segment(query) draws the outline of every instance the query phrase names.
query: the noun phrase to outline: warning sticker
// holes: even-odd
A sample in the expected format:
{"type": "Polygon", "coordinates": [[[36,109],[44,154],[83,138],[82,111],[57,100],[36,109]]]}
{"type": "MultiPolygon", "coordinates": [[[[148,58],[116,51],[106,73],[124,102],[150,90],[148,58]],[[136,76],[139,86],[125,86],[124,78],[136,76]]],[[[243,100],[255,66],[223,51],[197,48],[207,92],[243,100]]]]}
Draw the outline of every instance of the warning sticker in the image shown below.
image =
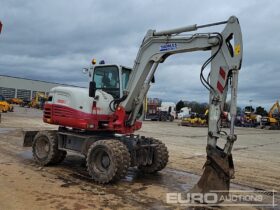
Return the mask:
{"type": "Polygon", "coordinates": [[[239,55],[240,53],[240,44],[238,44],[236,45],[235,46],[234,50],[235,54],[235,55],[239,55]]]}

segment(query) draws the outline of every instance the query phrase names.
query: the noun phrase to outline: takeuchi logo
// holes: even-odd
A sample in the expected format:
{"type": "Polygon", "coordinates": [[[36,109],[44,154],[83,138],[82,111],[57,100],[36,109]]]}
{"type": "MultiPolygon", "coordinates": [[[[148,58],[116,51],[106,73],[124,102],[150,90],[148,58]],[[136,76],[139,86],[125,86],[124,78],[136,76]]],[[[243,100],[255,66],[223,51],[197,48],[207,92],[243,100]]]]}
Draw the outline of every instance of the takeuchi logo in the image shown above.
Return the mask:
{"type": "Polygon", "coordinates": [[[160,51],[164,51],[177,49],[177,44],[175,43],[170,43],[166,44],[160,46],[160,51]]]}

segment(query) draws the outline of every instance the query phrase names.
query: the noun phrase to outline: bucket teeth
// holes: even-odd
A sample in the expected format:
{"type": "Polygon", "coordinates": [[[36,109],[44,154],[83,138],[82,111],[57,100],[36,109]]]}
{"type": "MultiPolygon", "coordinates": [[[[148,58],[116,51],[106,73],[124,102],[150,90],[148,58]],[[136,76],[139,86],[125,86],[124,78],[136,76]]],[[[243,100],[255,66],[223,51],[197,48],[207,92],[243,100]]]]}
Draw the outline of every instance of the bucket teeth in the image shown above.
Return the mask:
{"type": "Polygon", "coordinates": [[[232,155],[227,155],[218,147],[214,148],[208,145],[207,148],[207,160],[204,165],[204,171],[200,179],[196,185],[190,190],[190,193],[214,193],[217,195],[218,201],[221,201],[221,197],[224,197],[228,195],[230,186],[230,179],[234,178],[234,167],[232,157],[232,155]]]}

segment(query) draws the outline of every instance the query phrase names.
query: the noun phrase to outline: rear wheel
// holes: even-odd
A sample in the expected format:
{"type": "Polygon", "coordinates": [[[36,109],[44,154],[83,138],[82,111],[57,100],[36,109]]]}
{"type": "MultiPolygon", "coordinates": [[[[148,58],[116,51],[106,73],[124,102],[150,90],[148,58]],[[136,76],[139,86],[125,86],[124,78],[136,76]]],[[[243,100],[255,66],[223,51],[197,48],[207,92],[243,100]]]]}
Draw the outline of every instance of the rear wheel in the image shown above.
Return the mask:
{"type": "Polygon", "coordinates": [[[111,139],[113,140],[101,140],[97,141],[91,145],[88,151],[87,156],[87,167],[88,171],[91,176],[96,182],[104,184],[109,182],[116,181],[120,179],[126,175],[130,164],[130,155],[128,150],[126,146],[121,142],[117,140],[111,139]]]}
{"type": "Polygon", "coordinates": [[[161,170],[167,166],[168,160],[169,157],[167,147],[159,140],[155,139],[151,139],[152,143],[151,141],[152,144],[157,144],[153,155],[153,159],[152,164],[146,165],[142,165],[138,167],[139,169],[145,173],[154,173],[161,170]]]}
{"type": "Polygon", "coordinates": [[[167,116],[163,114],[163,115],[160,116],[160,121],[167,121],[167,116]]]}
{"type": "Polygon", "coordinates": [[[44,166],[52,164],[57,164],[63,161],[66,156],[66,151],[59,150],[58,147],[58,141],[56,131],[39,131],[34,138],[34,140],[32,146],[33,157],[36,162],[40,165],[44,166]]]}

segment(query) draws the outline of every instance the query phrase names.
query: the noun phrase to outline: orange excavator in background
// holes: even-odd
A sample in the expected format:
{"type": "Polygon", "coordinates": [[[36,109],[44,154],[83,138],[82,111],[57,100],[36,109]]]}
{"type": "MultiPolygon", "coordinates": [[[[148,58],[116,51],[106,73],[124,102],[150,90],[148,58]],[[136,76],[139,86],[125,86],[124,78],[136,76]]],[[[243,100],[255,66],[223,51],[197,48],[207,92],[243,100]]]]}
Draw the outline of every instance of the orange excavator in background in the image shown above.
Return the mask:
{"type": "Polygon", "coordinates": [[[280,128],[280,108],[279,101],[276,101],[272,106],[270,109],[269,113],[268,111],[268,116],[262,117],[261,120],[261,128],[267,129],[270,130],[279,130],[280,128]]]}

